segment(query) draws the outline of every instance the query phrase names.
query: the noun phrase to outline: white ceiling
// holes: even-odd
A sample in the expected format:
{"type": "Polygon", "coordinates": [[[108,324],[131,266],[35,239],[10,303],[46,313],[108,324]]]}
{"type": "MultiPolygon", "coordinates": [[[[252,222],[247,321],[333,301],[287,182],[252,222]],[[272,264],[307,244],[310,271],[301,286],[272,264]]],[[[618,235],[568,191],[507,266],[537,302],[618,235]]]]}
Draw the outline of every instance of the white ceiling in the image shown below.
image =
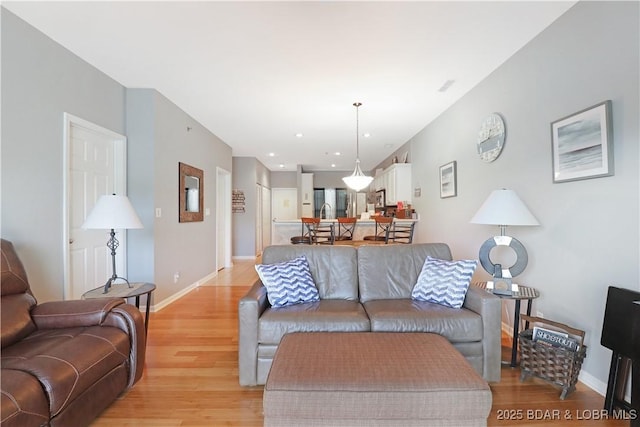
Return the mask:
{"type": "Polygon", "coordinates": [[[360,137],[360,155],[363,169],[369,170],[407,141],[505,61],[575,3],[554,1],[388,2],[206,2],[3,2],[3,6],[128,88],[155,88],[232,147],[234,156],[254,156],[272,170],[295,170],[299,163],[306,170],[342,170],[352,170],[355,163],[356,139],[356,101],[360,101],[360,134],[369,133],[369,138],[360,137]],[[445,93],[438,90],[449,80],[456,80],[445,93]]]}

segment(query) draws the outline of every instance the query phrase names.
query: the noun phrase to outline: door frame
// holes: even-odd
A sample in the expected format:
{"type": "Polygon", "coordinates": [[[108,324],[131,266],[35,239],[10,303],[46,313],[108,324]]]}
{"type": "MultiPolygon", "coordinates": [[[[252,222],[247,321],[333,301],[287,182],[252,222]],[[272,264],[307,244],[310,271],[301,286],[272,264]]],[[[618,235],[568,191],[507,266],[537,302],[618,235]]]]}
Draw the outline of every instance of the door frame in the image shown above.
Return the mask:
{"type": "Polygon", "coordinates": [[[218,233],[222,232],[224,235],[223,242],[224,248],[219,247],[220,239],[216,238],[216,272],[223,268],[228,268],[232,267],[232,259],[231,240],[232,236],[231,225],[231,173],[223,168],[216,167],[216,171],[218,183],[216,191],[217,202],[216,211],[216,229],[218,233]],[[224,253],[223,265],[219,265],[219,256],[221,249],[224,253]]]}
{"type": "MultiPolygon", "coordinates": [[[[70,232],[69,228],[70,222],[70,208],[72,204],[70,188],[71,146],[71,126],[81,127],[93,132],[98,133],[113,139],[114,149],[114,191],[118,194],[126,194],[126,184],[127,180],[126,169],[126,148],[127,140],[126,136],[120,134],[68,113],[64,112],[63,117],[63,195],[63,237],[62,241],[63,249],[63,299],[69,299],[71,295],[70,252],[70,232]]],[[[127,273],[127,251],[127,238],[125,232],[118,239],[120,243],[119,252],[123,258],[122,271],[127,273]]],[[[105,232],[105,243],[108,235],[105,232]]]]}

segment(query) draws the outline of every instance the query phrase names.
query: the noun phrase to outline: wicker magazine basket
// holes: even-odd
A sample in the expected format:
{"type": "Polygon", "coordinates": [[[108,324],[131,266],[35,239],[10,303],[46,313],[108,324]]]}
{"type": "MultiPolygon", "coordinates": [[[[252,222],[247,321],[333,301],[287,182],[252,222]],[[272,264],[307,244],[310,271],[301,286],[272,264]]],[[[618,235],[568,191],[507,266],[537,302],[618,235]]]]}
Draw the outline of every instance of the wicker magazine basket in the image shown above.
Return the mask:
{"type": "Polygon", "coordinates": [[[567,395],[574,390],[583,361],[586,355],[586,346],[583,345],[585,332],[560,323],[537,317],[522,315],[521,319],[527,322],[538,323],[552,326],[568,333],[579,337],[579,347],[577,351],[542,343],[538,341],[532,341],[533,329],[528,329],[519,334],[521,361],[521,376],[519,380],[523,381],[530,376],[537,377],[563,388],[559,399],[564,400],[567,395]]]}

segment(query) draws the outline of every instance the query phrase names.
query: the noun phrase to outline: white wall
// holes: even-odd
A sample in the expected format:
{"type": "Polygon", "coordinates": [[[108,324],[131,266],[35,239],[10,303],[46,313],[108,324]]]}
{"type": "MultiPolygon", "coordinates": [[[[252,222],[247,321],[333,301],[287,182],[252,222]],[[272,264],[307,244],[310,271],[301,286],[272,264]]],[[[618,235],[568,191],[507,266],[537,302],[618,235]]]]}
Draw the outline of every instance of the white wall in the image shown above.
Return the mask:
{"type": "Polygon", "coordinates": [[[271,188],[271,174],[267,168],[254,157],[233,157],[233,162],[232,185],[234,189],[243,190],[245,195],[245,213],[232,213],[232,224],[233,246],[232,253],[234,257],[247,258],[251,258],[256,256],[256,220],[257,210],[256,199],[258,196],[256,193],[256,184],[259,184],[266,188],[271,188]]]}
{"type": "Polygon", "coordinates": [[[216,218],[217,166],[230,171],[232,166],[231,148],[157,91],[152,89],[127,89],[127,131],[129,138],[129,193],[138,210],[143,213],[144,232],[129,235],[129,276],[135,280],[153,280],[158,287],[154,296],[156,302],[161,302],[179,293],[189,286],[208,276],[216,273],[216,250],[217,228],[216,218]],[[186,163],[204,171],[203,183],[205,216],[202,222],[180,223],[178,219],[178,162],[186,163]],[[161,209],[161,218],[155,217],[155,209],[161,209]],[[178,282],[174,282],[174,273],[179,273],[178,282]],[[211,214],[206,216],[206,208],[211,214]]]}
{"type": "Polygon", "coordinates": [[[121,85],[59,45],[5,9],[1,7],[1,123],[2,156],[1,161],[1,237],[12,241],[27,271],[33,292],[39,301],[62,299],[64,278],[63,256],[66,249],[63,239],[63,201],[65,197],[63,181],[63,114],[66,112],[121,134],[125,133],[124,103],[125,91],[121,85]]]}
{"type": "MultiPolygon", "coordinates": [[[[411,140],[413,185],[421,187],[422,195],[412,201],[421,218],[415,239],[419,242],[441,241],[450,244],[455,258],[477,258],[479,246],[491,235],[498,233],[497,227],[468,224],[471,218],[492,190],[505,187],[515,189],[541,223],[539,227],[511,227],[507,232],[522,241],[529,253],[529,265],[518,281],[540,289],[541,297],[534,302],[534,313],[539,310],[548,318],[585,330],[588,354],[582,369],[584,381],[602,391],[607,378],[611,352],[599,345],[607,288],[610,284],[640,290],[639,263],[639,113],[639,2],[580,2],[411,140]],[[552,183],[550,122],[608,99],[612,100],[615,168],[615,176],[557,184],[552,183]],[[482,162],[476,154],[476,137],[482,118],[493,112],[500,112],[506,121],[506,145],[500,157],[493,163],[482,162]],[[458,164],[458,197],[439,199],[439,166],[453,160],[458,164]]],[[[489,275],[481,269],[476,278],[487,279],[489,275]]]]}
{"type": "Polygon", "coordinates": [[[286,171],[282,172],[278,171],[272,171],[270,175],[271,182],[272,188],[297,188],[297,172],[286,171]]]}
{"type": "Polygon", "coordinates": [[[6,10],[1,8],[2,157],[1,161],[2,197],[2,237],[13,241],[28,274],[33,291],[39,301],[63,299],[63,259],[65,247],[63,237],[63,113],[67,112],[128,137],[128,194],[146,228],[128,231],[128,277],[133,280],[153,281],[159,286],[153,297],[155,303],[181,291],[196,281],[216,271],[215,236],[216,166],[231,171],[231,149],[158,92],[152,89],[128,90],[6,10]],[[202,223],[178,224],[178,161],[182,161],[205,170],[205,206],[212,212],[202,223]],[[162,209],[163,217],[157,220],[154,215],[155,206],[162,209]],[[181,277],[177,284],[172,283],[174,271],[180,271],[181,277]]]}

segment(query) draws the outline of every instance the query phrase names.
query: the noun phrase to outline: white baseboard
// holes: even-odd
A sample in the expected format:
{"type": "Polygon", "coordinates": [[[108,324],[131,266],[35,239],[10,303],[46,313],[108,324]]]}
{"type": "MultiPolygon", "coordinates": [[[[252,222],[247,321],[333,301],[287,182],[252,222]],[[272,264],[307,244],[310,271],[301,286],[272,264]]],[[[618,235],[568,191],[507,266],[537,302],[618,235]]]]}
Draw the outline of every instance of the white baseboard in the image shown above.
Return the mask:
{"type": "Polygon", "coordinates": [[[255,256],[234,256],[233,255],[232,260],[255,260],[258,258],[255,256]]]}
{"type": "Polygon", "coordinates": [[[151,312],[158,312],[172,303],[176,301],[194,289],[198,287],[198,282],[192,284],[178,292],[172,295],[160,302],[156,303],[151,306],[151,312]]]}
{"type": "Polygon", "coordinates": [[[590,374],[586,372],[581,370],[580,374],[578,376],[578,380],[588,387],[595,391],[602,396],[606,396],[607,383],[599,380],[590,374]]]}
{"type": "MultiPolygon", "coordinates": [[[[172,295],[160,302],[152,305],[150,312],[157,312],[166,307],[191,291],[199,287],[204,283],[216,277],[218,272],[213,272],[188,286],[187,287],[172,295]]],[[[141,307],[141,310],[146,310],[146,307],[141,307]]]]}
{"type": "Polygon", "coordinates": [[[202,286],[208,281],[217,277],[218,273],[216,270],[215,272],[213,272],[196,282],[197,286],[202,286]]]}

